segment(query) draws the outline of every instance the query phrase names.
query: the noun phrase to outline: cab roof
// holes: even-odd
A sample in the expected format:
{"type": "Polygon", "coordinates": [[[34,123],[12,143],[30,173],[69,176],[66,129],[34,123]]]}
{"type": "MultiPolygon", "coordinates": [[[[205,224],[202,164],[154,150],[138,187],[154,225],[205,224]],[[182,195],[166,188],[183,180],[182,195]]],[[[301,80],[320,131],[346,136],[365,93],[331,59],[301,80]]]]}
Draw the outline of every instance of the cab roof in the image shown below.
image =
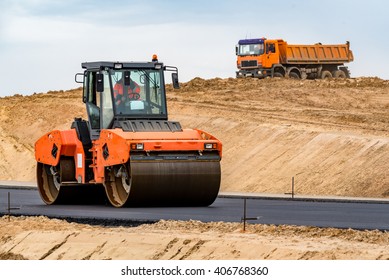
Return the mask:
{"type": "Polygon", "coordinates": [[[116,61],[118,62],[102,61],[99,61],[95,62],[85,62],[81,64],[82,68],[87,69],[102,69],[106,68],[117,69],[117,70],[122,69],[136,69],[140,68],[153,69],[160,69],[163,67],[163,63],[157,61],[153,62],[122,62],[116,61]]]}
{"type": "Polygon", "coordinates": [[[254,39],[243,39],[238,41],[239,46],[240,45],[253,44],[263,44],[266,39],[267,38],[256,38],[254,39]]]}

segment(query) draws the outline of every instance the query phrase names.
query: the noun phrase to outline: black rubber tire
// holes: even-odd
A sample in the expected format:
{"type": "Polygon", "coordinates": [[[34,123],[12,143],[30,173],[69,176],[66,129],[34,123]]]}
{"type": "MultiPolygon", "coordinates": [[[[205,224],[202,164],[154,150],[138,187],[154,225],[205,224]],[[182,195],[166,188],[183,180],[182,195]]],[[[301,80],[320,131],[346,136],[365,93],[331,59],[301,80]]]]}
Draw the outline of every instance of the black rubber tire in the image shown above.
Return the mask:
{"type": "Polygon", "coordinates": [[[326,70],[325,70],[323,71],[322,71],[321,75],[321,79],[331,79],[332,77],[332,75],[330,71],[326,70]]]}
{"type": "Polygon", "coordinates": [[[346,73],[341,70],[337,70],[332,73],[333,78],[337,78],[342,79],[346,78],[346,73]]]}
{"type": "Polygon", "coordinates": [[[290,72],[289,74],[289,78],[294,79],[300,79],[301,78],[298,73],[294,72],[290,72]]]}
{"type": "Polygon", "coordinates": [[[273,75],[274,78],[282,78],[285,76],[283,74],[279,72],[275,72],[273,75]]]}

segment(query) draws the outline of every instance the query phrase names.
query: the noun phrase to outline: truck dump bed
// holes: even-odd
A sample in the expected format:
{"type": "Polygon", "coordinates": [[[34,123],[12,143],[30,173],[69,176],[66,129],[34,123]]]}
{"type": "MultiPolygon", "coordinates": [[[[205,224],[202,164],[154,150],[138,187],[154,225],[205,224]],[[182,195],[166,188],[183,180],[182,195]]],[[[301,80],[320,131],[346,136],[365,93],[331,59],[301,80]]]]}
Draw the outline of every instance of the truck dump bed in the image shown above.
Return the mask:
{"type": "Polygon", "coordinates": [[[314,64],[340,64],[353,61],[353,56],[352,52],[349,48],[349,43],[344,44],[334,45],[323,45],[319,44],[311,45],[290,45],[286,44],[282,45],[286,48],[286,55],[280,57],[286,59],[281,63],[292,64],[307,64],[305,63],[314,64]]]}

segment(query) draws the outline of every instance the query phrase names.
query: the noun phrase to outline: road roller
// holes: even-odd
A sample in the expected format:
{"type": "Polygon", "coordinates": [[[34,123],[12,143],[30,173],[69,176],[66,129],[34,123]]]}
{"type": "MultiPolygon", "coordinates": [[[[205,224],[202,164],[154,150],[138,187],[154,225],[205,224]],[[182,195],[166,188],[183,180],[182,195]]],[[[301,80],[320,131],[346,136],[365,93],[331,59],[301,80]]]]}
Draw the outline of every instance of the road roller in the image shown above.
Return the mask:
{"type": "Polygon", "coordinates": [[[173,89],[179,88],[177,67],[166,66],[154,56],[151,62],[116,62],[102,61],[81,63],[84,72],[75,74],[75,81],[83,84],[82,100],[86,105],[87,119],[75,118],[69,130],[54,130],[47,133],[35,142],[35,156],[37,163],[37,185],[42,200],[47,204],[72,204],[105,203],[114,207],[173,206],[208,206],[213,203],[219,192],[221,177],[220,163],[222,156],[222,143],[214,136],[199,129],[182,129],[180,122],[168,120],[164,72],[171,73],[173,89]]]}

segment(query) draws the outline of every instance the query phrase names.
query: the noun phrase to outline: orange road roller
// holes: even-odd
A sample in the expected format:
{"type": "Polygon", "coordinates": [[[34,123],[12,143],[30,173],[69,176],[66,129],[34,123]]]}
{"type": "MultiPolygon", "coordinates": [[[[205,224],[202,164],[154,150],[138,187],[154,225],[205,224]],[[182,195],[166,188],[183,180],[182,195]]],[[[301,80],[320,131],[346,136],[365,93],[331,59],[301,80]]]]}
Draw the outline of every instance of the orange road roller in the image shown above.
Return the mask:
{"type": "Polygon", "coordinates": [[[173,88],[179,88],[177,67],[165,66],[154,57],[152,62],[109,62],[103,61],[82,63],[83,73],[76,74],[75,81],[83,84],[83,94],[82,99],[86,106],[88,121],[76,117],[69,130],[54,130],[42,136],[35,144],[35,156],[37,163],[37,185],[42,200],[47,204],[70,204],[109,203],[115,207],[134,206],[207,206],[213,203],[219,192],[221,176],[220,162],[222,155],[222,143],[209,133],[198,129],[183,129],[178,121],[168,121],[164,72],[171,72],[173,88]]]}

